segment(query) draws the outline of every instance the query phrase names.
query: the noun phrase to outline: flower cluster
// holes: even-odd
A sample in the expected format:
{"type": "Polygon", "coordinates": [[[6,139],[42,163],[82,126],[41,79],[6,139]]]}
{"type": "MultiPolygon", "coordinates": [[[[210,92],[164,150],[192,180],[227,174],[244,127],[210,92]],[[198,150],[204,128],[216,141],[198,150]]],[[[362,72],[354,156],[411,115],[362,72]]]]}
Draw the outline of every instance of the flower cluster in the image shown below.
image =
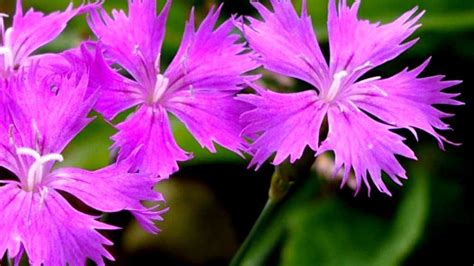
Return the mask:
{"type": "Polygon", "coordinates": [[[213,9],[196,31],[192,14],[187,24],[181,47],[166,71],[160,72],[160,50],[165,34],[166,21],[171,1],[166,3],[160,15],[156,16],[156,2],[152,0],[129,1],[129,12],[113,11],[113,18],[109,17],[99,3],[86,4],[75,8],[71,5],[65,10],[46,15],[33,10],[23,12],[21,1],[18,0],[12,26],[6,30],[2,20],[1,27],[0,148],[0,166],[13,174],[15,178],[0,181],[0,203],[2,215],[0,222],[0,257],[7,253],[10,259],[19,260],[25,252],[32,265],[84,265],[89,258],[100,265],[104,264],[103,258],[114,259],[104,246],[113,244],[97,231],[118,229],[75,209],[63,194],[68,193],[95,210],[107,213],[129,210],[144,229],[152,233],[158,232],[154,222],[162,220],[164,197],[153,189],[155,184],[179,169],[176,162],[190,159],[190,155],[179,148],[173,137],[167,113],[172,113],[183,122],[203,146],[213,151],[215,142],[237,153],[245,149],[238,118],[247,105],[233,98],[245,83],[254,78],[243,74],[258,66],[238,41],[239,36],[231,33],[234,27],[232,20],[228,20],[215,29],[221,9],[213,9]],[[87,117],[93,109],[110,120],[118,113],[137,105],[136,112],[125,121],[116,126],[118,133],[111,138],[116,142],[112,148],[119,149],[117,160],[109,166],[93,171],[76,168],[60,168],[55,163],[63,161],[62,152],[69,142],[94,119],[87,117]],[[86,13],[91,28],[97,36],[98,42],[87,41],[75,48],[56,54],[31,54],[39,48],[55,39],[64,29],[73,17],[86,13]],[[134,78],[129,80],[111,68],[111,64],[118,64],[134,78]],[[142,201],[153,202],[152,207],[145,207],[142,201]]]}
{"type": "Polygon", "coordinates": [[[45,15],[32,9],[23,12],[21,0],[17,0],[16,11],[9,28],[0,20],[0,167],[15,178],[0,178],[0,258],[6,254],[18,262],[25,253],[32,265],[84,265],[87,259],[104,266],[104,258],[114,260],[104,246],[113,244],[98,231],[119,229],[74,208],[65,192],[91,208],[104,213],[130,211],[144,229],[152,233],[160,231],[155,225],[167,210],[163,196],[154,190],[154,185],[178,171],[178,162],[191,159],[192,155],[180,148],[173,136],[168,114],[178,117],[204,149],[214,152],[216,143],[240,155],[247,153],[253,156],[251,165],[260,166],[275,153],[273,164],[278,165],[288,158],[293,162],[301,157],[307,145],[318,155],[331,150],[335,156],[336,173],[343,169],[343,185],[353,172],[358,190],[364,182],[369,190],[371,181],[381,192],[390,193],[382,180],[382,171],[398,184],[407,176],[395,155],[416,159],[414,153],[393,130],[406,127],[416,136],[416,128],[435,136],[441,147],[447,140],[436,131],[450,129],[442,119],[451,116],[433,107],[438,104],[459,105],[455,94],[443,92],[446,88],[456,85],[459,81],[443,81],[443,76],[419,77],[429,60],[414,70],[405,70],[389,78],[362,78],[372,69],[395,58],[414,44],[416,40],[404,42],[419,26],[417,22],[423,14],[413,9],[388,25],[374,24],[357,17],[360,0],[350,6],[344,1],[329,0],[328,24],[330,59],[328,63],[321,51],[304,1],[300,16],[289,0],[271,0],[272,10],[257,2],[252,2],[262,19],[247,17],[247,21],[231,18],[217,26],[222,7],[213,8],[196,29],[192,10],[178,52],[166,69],[162,70],[160,57],[171,0],[167,0],[158,16],[156,0],[128,0],[128,13],[115,9],[110,16],[102,6],[102,2],[90,3],[45,15]],[[114,163],[97,170],[60,167],[64,149],[94,118],[88,116],[93,111],[98,112],[116,128],[111,149],[118,151],[114,163]],[[84,14],[97,41],[87,41],[72,49],[54,54],[33,54],[40,48],[58,37],[72,18],[84,14]],[[259,76],[248,73],[261,66],[276,73],[305,81],[313,87],[309,90],[295,93],[275,93],[257,84],[259,76]],[[113,120],[119,113],[134,109],[125,121],[114,124],[113,120]],[[320,142],[321,129],[326,120],[328,125],[327,138],[320,142]],[[253,88],[255,93],[240,94],[247,87],[253,88]],[[234,32],[235,28],[242,30],[242,36],[234,32]],[[150,208],[144,205],[144,201],[153,203],[150,208]],[[243,35],[249,45],[240,41],[243,35]]]}

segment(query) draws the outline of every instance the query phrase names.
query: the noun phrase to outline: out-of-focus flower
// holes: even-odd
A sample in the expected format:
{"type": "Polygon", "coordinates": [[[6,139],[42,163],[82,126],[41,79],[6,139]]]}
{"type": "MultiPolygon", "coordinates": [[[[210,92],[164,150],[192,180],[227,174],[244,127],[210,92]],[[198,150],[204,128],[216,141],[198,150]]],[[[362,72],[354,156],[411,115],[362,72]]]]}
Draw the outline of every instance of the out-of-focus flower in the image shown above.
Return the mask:
{"type": "Polygon", "coordinates": [[[238,154],[243,150],[245,141],[240,137],[241,127],[239,117],[248,105],[233,98],[251,77],[243,74],[257,67],[257,63],[253,61],[245,51],[244,44],[238,43],[239,35],[230,34],[234,27],[231,19],[214,29],[220,13],[220,8],[211,10],[198,29],[195,29],[193,11],[186,27],[181,45],[174,59],[165,71],[160,72],[160,53],[165,33],[165,25],[171,1],[167,1],[160,14],[156,16],[156,0],[128,0],[129,10],[128,16],[122,11],[112,11],[112,18],[103,10],[92,11],[88,18],[89,24],[103,46],[106,59],[123,67],[134,79],[127,79],[110,70],[104,61],[102,70],[98,69],[93,73],[100,82],[102,89],[96,109],[108,119],[112,119],[119,113],[137,105],[137,110],[125,121],[117,125],[119,132],[111,138],[115,141],[113,148],[119,148],[118,161],[124,160],[133,150],[138,149],[136,169],[143,173],[148,173],[165,178],[179,169],[176,162],[190,159],[191,155],[181,149],[177,144],[172,134],[168,112],[174,115],[185,124],[188,129],[201,145],[215,153],[214,142],[238,154]]]}
{"type": "Polygon", "coordinates": [[[253,4],[264,20],[249,18],[250,25],[241,25],[245,36],[251,47],[258,55],[258,60],[268,70],[302,80],[312,85],[314,89],[298,93],[285,94],[273,92],[255,85],[256,95],[241,95],[240,100],[253,105],[254,109],[245,113],[241,118],[245,124],[244,135],[257,136],[251,147],[254,157],[251,164],[259,166],[275,152],[274,164],[279,164],[289,157],[292,162],[300,158],[306,146],[316,151],[316,155],[332,150],[335,155],[335,173],[344,168],[342,186],[349,180],[351,168],[354,172],[358,191],[364,182],[370,191],[369,176],[379,191],[390,194],[382,179],[382,171],[388,174],[393,181],[401,185],[400,178],[406,179],[406,172],[397,160],[396,155],[416,159],[412,150],[403,143],[404,139],[391,130],[399,128],[407,128],[416,136],[415,129],[420,129],[433,135],[442,147],[447,140],[436,131],[450,129],[441,119],[451,116],[433,107],[438,104],[457,105],[463,104],[454,99],[458,94],[447,93],[442,90],[460,83],[459,81],[443,81],[444,76],[418,77],[428,64],[429,60],[414,70],[405,70],[387,79],[378,77],[361,79],[369,70],[395,58],[414,44],[416,40],[404,42],[419,26],[418,21],[424,12],[416,13],[416,8],[407,12],[391,23],[385,25],[357,19],[360,1],[356,0],[351,7],[344,1],[329,0],[328,32],[330,49],[329,65],[321,52],[304,0],[300,17],[289,0],[271,0],[273,12],[257,2],[253,4]],[[326,118],[328,123],[328,136],[320,145],[320,128],[326,118]]]}
{"type": "Polygon", "coordinates": [[[98,93],[90,90],[88,72],[78,73],[72,72],[49,79],[45,75],[46,71],[40,71],[38,65],[34,64],[26,68],[21,68],[15,76],[3,81],[5,90],[0,91],[0,166],[14,173],[15,179],[0,181],[0,258],[7,252],[9,257],[19,260],[25,251],[32,265],[85,265],[87,257],[100,265],[104,265],[103,257],[114,259],[103,246],[113,244],[96,230],[109,230],[118,228],[98,221],[96,217],[85,214],[73,208],[61,193],[68,193],[94,209],[105,212],[131,211],[144,228],[151,232],[158,232],[153,222],[161,219],[162,213],[167,210],[161,210],[156,206],[149,208],[142,205],[141,201],[164,202],[162,195],[153,191],[154,179],[147,175],[129,172],[134,154],[130,158],[96,171],[91,171],[75,168],[54,168],[55,162],[64,160],[61,154],[66,145],[92,120],[86,116],[93,109],[98,93]]]}
{"type": "Polygon", "coordinates": [[[56,11],[47,15],[31,9],[24,13],[21,0],[17,0],[16,5],[16,12],[13,19],[11,28],[5,29],[3,18],[8,16],[0,13],[0,77],[4,78],[10,76],[12,72],[19,69],[20,66],[28,64],[31,54],[39,48],[55,39],[65,28],[68,22],[77,15],[87,12],[99,6],[99,3],[92,3],[73,8],[72,2],[63,12],[56,11]]]}

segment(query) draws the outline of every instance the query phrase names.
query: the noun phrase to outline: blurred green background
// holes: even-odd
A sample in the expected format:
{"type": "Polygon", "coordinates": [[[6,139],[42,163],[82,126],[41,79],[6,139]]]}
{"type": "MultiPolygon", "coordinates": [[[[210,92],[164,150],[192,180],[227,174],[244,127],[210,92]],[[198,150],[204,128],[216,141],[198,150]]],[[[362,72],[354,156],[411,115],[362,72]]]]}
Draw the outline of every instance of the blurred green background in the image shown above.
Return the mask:
{"type": "MultiPolygon", "coordinates": [[[[355,198],[350,187],[339,189],[339,181],[325,179],[323,174],[314,173],[292,191],[291,198],[273,216],[266,230],[262,232],[245,260],[246,265],[417,265],[424,263],[459,265],[471,265],[474,261],[472,250],[473,192],[473,162],[472,97],[474,57],[474,1],[452,0],[363,0],[360,17],[388,22],[415,5],[428,11],[422,20],[423,27],[414,34],[422,38],[417,45],[397,59],[372,72],[385,77],[395,74],[406,66],[416,67],[430,55],[434,58],[424,75],[445,74],[450,79],[465,81],[450,91],[462,92],[460,99],[467,104],[458,108],[440,107],[445,111],[456,112],[456,117],[449,120],[455,131],[445,133],[450,140],[463,143],[461,147],[447,146],[446,151],[440,151],[434,139],[426,134],[421,134],[419,143],[406,131],[400,131],[417,153],[419,162],[402,161],[408,170],[409,179],[402,188],[391,185],[392,198],[373,191],[369,198],[364,190],[355,198]]],[[[159,225],[163,232],[156,236],[145,234],[127,213],[108,215],[106,221],[122,227],[124,231],[104,232],[116,244],[110,249],[116,259],[113,265],[226,265],[249,231],[265,203],[273,167],[267,164],[259,171],[245,170],[248,162],[222,149],[215,155],[201,149],[181,124],[173,121],[174,134],[182,148],[194,153],[195,159],[181,164],[181,170],[169,180],[158,185],[157,189],[165,194],[170,210],[159,225]]],[[[254,15],[248,0],[208,1],[175,0],[171,9],[163,54],[164,62],[169,63],[178,47],[184,27],[184,23],[192,6],[196,7],[198,21],[204,17],[211,6],[224,2],[224,18],[233,14],[254,15]]],[[[109,159],[109,136],[115,131],[99,117],[67,148],[65,164],[94,169],[106,165],[109,159]]],[[[83,17],[74,20],[60,38],[42,51],[58,51],[75,46],[83,39],[92,38],[83,17]]],[[[309,9],[322,46],[327,47],[326,26],[327,2],[322,0],[308,0],[309,9]]],[[[24,5],[48,12],[52,10],[65,8],[67,1],[54,0],[42,1],[25,0],[24,5]]],[[[306,85],[289,80],[280,80],[273,86],[306,90],[306,85]]],[[[13,14],[14,1],[0,1],[0,10],[4,13],[13,14]]],[[[126,1],[109,0],[104,2],[107,8],[126,8],[126,1]]],[[[164,1],[158,0],[160,7],[164,1]]]]}

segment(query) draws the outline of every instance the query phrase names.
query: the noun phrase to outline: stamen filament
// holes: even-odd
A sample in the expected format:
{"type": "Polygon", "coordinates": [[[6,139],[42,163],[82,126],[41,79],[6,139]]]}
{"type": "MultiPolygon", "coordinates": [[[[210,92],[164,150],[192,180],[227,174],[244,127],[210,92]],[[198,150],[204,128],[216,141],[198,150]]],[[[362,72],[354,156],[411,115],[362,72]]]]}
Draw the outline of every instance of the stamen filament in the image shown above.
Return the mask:
{"type": "Polygon", "coordinates": [[[33,191],[36,186],[41,183],[43,177],[44,165],[48,162],[53,161],[57,161],[62,162],[64,159],[61,154],[53,153],[42,156],[35,150],[29,148],[24,147],[16,149],[16,153],[19,155],[27,155],[32,157],[36,160],[30,167],[28,171],[25,191],[33,191]]]}
{"type": "MultiPolygon", "coordinates": [[[[13,52],[11,48],[11,37],[13,29],[12,28],[8,28],[3,34],[3,28],[2,30],[2,38],[3,38],[2,42],[2,46],[0,46],[0,55],[3,55],[4,64],[4,68],[6,69],[13,66],[13,60],[14,60],[13,56],[13,52]]],[[[2,24],[2,29],[3,27],[3,22],[2,24]]]]}
{"type": "Polygon", "coordinates": [[[329,90],[327,95],[326,98],[327,101],[332,101],[337,95],[340,89],[342,83],[342,79],[348,75],[348,72],[343,70],[334,74],[334,79],[329,90]]]}
{"type": "Polygon", "coordinates": [[[169,79],[158,73],[155,86],[152,97],[152,102],[155,103],[162,97],[168,87],[169,83],[169,79]]]}

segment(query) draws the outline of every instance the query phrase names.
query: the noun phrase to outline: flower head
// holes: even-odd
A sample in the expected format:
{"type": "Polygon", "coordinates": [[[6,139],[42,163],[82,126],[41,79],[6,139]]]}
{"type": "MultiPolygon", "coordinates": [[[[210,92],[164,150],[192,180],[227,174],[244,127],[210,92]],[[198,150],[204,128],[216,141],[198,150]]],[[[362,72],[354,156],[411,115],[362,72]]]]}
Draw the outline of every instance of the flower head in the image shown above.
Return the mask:
{"type": "Polygon", "coordinates": [[[150,209],[142,205],[141,201],[147,200],[162,203],[163,197],[152,189],[156,181],[146,174],[130,173],[130,159],[93,171],[74,168],[55,168],[55,163],[63,160],[62,152],[65,147],[92,119],[86,117],[96,102],[97,92],[90,91],[88,74],[74,71],[48,79],[37,64],[29,67],[20,69],[17,75],[4,81],[4,89],[0,93],[0,166],[7,169],[15,175],[14,180],[0,180],[0,206],[2,219],[0,219],[0,258],[7,252],[10,258],[19,259],[25,251],[32,265],[84,265],[88,257],[100,265],[104,265],[103,257],[114,259],[103,246],[113,244],[96,230],[110,230],[116,227],[100,222],[97,218],[83,213],[73,208],[61,193],[66,192],[98,211],[107,212],[116,212],[129,209],[147,231],[156,232],[153,220],[161,220],[161,215],[165,210],[150,209]]]}
{"type": "Polygon", "coordinates": [[[257,136],[250,149],[255,153],[251,164],[259,166],[275,152],[274,164],[279,164],[289,156],[292,162],[301,157],[306,145],[319,154],[332,150],[335,155],[336,172],[344,168],[343,185],[348,181],[352,169],[354,173],[358,192],[362,183],[366,184],[370,192],[369,176],[376,187],[382,192],[390,194],[382,179],[382,170],[398,185],[401,178],[406,178],[405,171],[398,161],[396,155],[415,159],[414,152],[403,143],[404,139],[391,130],[404,127],[416,134],[415,129],[420,129],[433,135],[442,147],[447,140],[436,131],[450,129],[441,119],[450,116],[433,107],[438,104],[458,105],[463,103],[453,99],[459,94],[444,93],[444,89],[456,85],[460,81],[443,81],[443,76],[419,77],[429,60],[414,70],[405,70],[387,79],[377,77],[361,79],[369,70],[395,58],[413,45],[417,40],[404,42],[419,26],[418,21],[424,13],[414,8],[389,24],[371,23],[357,17],[360,1],[356,0],[351,7],[344,1],[329,0],[328,30],[330,50],[329,64],[322,54],[304,0],[301,17],[297,13],[289,0],[272,0],[273,12],[257,2],[253,4],[264,20],[249,18],[250,25],[242,25],[243,31],[251,47],[258,55],[257,60],[266,68],[277,73],[302,80],[312,85],[314,89],[302,92],[285,94],[269,91],[254,84],[257,95],[242,95],[239,99],[253,105],[254,109],[242,115],[242,119],[246,126],[243,133],[249,136],[257,136]],[[320,143],[320,131],[325,118],[328,123],[328,134],[326,139],[320,143]]]}
{"type": "Polygon", "coordinates": [[[257,63],[251,60],[249,54],[244,53],[244,45],[237,42],[240,36],[231,34],[233,27],[232,21],[228,20],[214,30],[221,9],[212,9],[196,31],[194,24],[193,12],[186,26],[181,45],[174,59],[165,71],[160,71],[160,52],[165,34],[165,25],[171,1],[167,1],[160,14],[156,16],[156,0],[129,0],[129,9],[128,16],[122,11],[114,11],[112,18],[103,10],[97,10],[91,13],[88,19],[90,26],[99,39],[107,59],[120,65],[133,76],[133,80],[125,78],[112,71],[104,61],[102,65],[97,65],[93,79],[100,80],[102,91],[96,109],[110,120],[124,110],[137,106],[137,110],[125,121],[117,125],[119,132],[111,138],[115,141],[114,147],[119,149],[119,161],[128,156],[131,151],[138,149],[136,168],[141,172],[151,173],[156,176],[167,177],[178,169],[177,162],[190,159],[191,155],[181,149],[176,142],[172,134],[168,113],[171,113],[184,123],[200,144],[211,151],[215,151],[214,142],[219,144],[238,154],[244,147],[244,141],[239,135],[242,128],[237,119],[248,105],[233,98],[248,78],[244,73],[257,67],[257,63]]]}
{"type": "Polygon", "coordinates": [[[12,27],[5,29],[3,18],[8,15],[0,14],[0,77],[8,77],[12,72],[16,70],[22,65],[28,64],[29,58],[32,53],[42,46],[48,43],[57,37],[65,28],[68,22],[77,15],[88,11],[98,6],[97,3],[82,5],[74,9],[71,3],[64,12],[56,12],[46,15],[31,9],[24,13],[21,0],[17,0],[16,5],[16,12],[13,18],[12,27]]]}

